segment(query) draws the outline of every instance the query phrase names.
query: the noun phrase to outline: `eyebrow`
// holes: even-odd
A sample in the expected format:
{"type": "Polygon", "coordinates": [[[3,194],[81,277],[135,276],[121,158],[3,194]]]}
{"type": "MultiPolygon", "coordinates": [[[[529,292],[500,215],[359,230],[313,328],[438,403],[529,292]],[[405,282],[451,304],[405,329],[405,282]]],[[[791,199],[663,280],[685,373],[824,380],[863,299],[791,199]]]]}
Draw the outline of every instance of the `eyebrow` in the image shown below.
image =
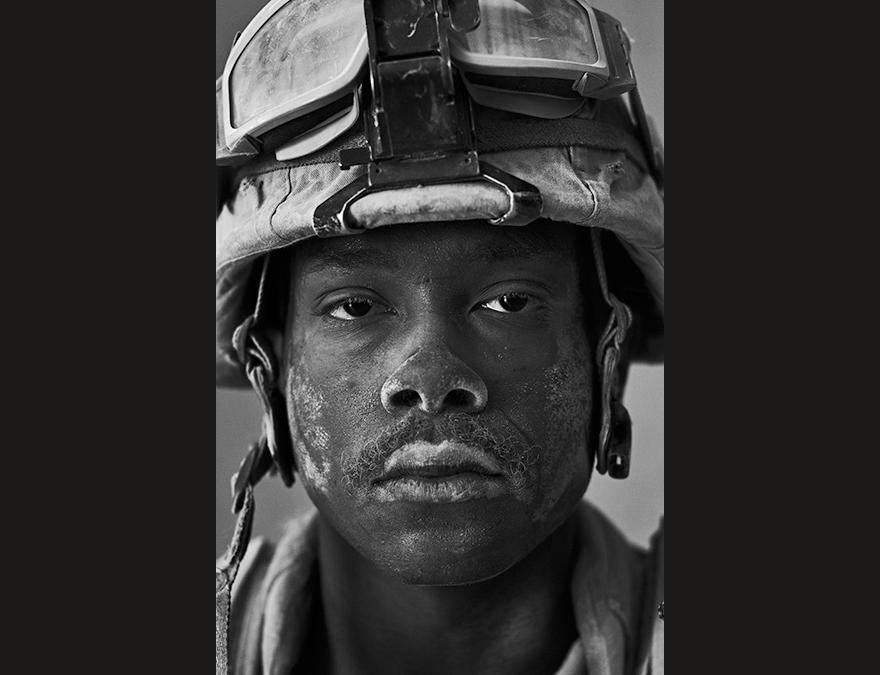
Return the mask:
{"type": "Polygon", "coordinates": [[[558,251],[544,240],[535,239],[524,232],[519,232],[517,237],[490,247],[484,247],[467,252],[465,259],[474,264],[494,262],[512,259],[520,259],[544,257],[553,257],[558,255],[558,251]]]}
{"type": "Polygon", "coordinates": [[[372,247],[321,251],[319,255],[309,260],[304,266],[305,271],[312,273],[322,272],[328,269],[344,269],[368,266],[396,270],[400,270],[400,265],[396,257],[384,249],[372,247]]]}

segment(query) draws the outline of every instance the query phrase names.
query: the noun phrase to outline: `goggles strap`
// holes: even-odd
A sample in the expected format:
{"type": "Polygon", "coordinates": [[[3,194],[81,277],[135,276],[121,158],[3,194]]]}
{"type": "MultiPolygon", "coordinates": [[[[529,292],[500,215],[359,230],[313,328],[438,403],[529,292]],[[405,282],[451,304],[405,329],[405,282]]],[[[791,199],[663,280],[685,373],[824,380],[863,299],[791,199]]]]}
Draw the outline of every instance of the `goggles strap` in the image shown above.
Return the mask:
{"type": "Polygon", "coordinates": [[[628,329],[632,322],[632,313],[629,307],[616,298],[609,290],[601,247],[601,230],[593,227],[591,233],[596,267],[602,293],[611,310],[608,323],[599,341],[596,357],[601,376],[601,416],[600,441],[597,456],[597,471],[601,474],[607,473],[614,478],[624,478],[628,475],[630,461],[629,414],[612,392],[620,359],[621,349],[628,329]],[[612,428],[615,420],[617,428],[612,428]],[[614,448],[611,452],[612,440],[614,448]]]}
{"type": "Polygon", "coordinates": [[[232,586],[245,553],[251,536],[254,508],[253,488],[249,484],[243,494],[242,509],[238,518],[232,540],[223,557],[216,566],[216,675],[227,675],[229,670],[228,661],[228,636],[232,586]]]}

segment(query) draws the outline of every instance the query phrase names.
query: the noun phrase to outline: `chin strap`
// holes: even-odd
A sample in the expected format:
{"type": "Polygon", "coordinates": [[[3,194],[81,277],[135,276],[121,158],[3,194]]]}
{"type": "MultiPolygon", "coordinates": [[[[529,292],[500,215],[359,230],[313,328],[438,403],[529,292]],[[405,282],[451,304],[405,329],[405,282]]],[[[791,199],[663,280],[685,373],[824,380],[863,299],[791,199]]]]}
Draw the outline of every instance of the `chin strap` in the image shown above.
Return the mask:
{"type": "Polygon", "coordinates": [[[626,478],[629,474],[631,442],[631,424],[628,412],[612,391],[623,343],[628,329],[632,322],[632,313],[628,306],[620,301],[609,291],[600,240],[601,229],[592,227],[593,250],[602,293],[612,311],[607,325],[599,341],[596,357],[601,376],[601,419],[600,442],[596,460],[598,473],[621,479],[626,478]]]}
{"type": "Polygon", "coordinates": [[[284,399],[278,387],[279,371],[271,343],[266,337],[262,327],[268,272],[272,255],[267,253],[263,258],[263,264],[254,312],[233,332],[232,341],[240,363],[244,364],[245,372],[263,408],[262,432],[258,447],[252,447],[233,480],[234,513],[240,507],[241,493],[246,483],[255,485],[268,470],[277,471],[288,488],[294,484],[295,463],[284,399]]]}
{"type": "Polygon", "coordinates": [[[217,566],[216,605],[216,675],[228,675],[228,627],[232,586],[250,541],[254,508],[253,488],[266,473],[278,473],[287,487],[294,485],[296,468],[283,398],[277,386],[279,373],[271,344],[259,329],[267,276],[271,255],[267,254],[264,259],[254,314],[250,316],[235,330],[232,340],[240,361],[263,407],[262,430],[260,440],[252,444],[231,481],[232,497],[232,511],[238,518],[232,541],[217,566]]]}

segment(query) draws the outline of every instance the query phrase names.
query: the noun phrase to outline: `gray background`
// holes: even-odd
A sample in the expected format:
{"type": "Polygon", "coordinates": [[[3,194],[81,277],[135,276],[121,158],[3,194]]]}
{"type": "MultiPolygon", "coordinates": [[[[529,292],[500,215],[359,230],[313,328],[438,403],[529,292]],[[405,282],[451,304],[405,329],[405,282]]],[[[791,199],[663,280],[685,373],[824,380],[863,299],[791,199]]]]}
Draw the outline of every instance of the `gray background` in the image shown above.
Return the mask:
{"type": "MultiPolygon", "coordinates": [[[[622,482],[595,473],[586,496],[604,511],[632,541],[646,545],[664,511],[663,417],[664,366],[633,366],[624,401],[633,418],[633,462],[630,476],[622,482]]],[[[260,405],[252,392],[217,389],[216,397],[216,555],[221,555],[232,535],[235,520],[230,511],[229,481],[250,443],[257,439],[260,429],[260,405]]],[[[591,5],[609,13],[622,22],[633,42],[633,60],[640,91],[648,113],[655,121],[660,137],[664,140],[663,95],[663,0],[594,0],[591,5]]],[[[299,483],[287,490],[277,477],[267,477],[256,488],[255,533],[276,536],[285,521],[310,507],[310,500],[299,483]]],[[[236,32],[244,29],[252,17],[266,4],[266,0],[216,0],[216,78],[220,75],[236,32]]]]}

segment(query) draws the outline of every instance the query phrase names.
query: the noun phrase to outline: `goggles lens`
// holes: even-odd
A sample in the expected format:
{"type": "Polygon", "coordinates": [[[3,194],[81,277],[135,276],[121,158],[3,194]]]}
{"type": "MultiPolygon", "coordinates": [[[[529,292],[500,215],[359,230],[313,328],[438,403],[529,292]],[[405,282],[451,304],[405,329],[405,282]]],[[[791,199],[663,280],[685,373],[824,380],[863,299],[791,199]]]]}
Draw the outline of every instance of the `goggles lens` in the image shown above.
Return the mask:
{"type": "Polygon", "coordinates": [[[450,34],[450,50],[454,61],[463,74],[465,83],[473,99],[485,106],[545,118],[559,118],[572,115],[580,109],[585,97],[602,99],[621,95],[636,86],[629,58],[629,43],[618,22],[608,15],[591,8],[585,0],[567,0],[549,3],[538,0],[484,0],[481,4],[481,24],[470,33],[454,32],[450,34]]]}
{"type": "Polygon", "coordinates": [[[481,22],[474,31],[466,33],[455,32],[450,36],[461,46],[458,55],[480,61],[480,56],[497,57],[483,61],[504,69],[506,59],[539,59],[559,62],[551,70],[559,70],[565,64],[571,64],[572,68],[595,65],[600,58],[586,8],[577,2],[547,2],[543,0],[482,0],[480,4],[481,22]]]}
{"type": "Polygon", "coordinates": [[[362,0],[283,0],[271,3],[251,23],[234,46],[224,76],[228,113],[227,139],[231,148],[237,135],[255,134],[289,120],[312,111],[353,88],[367,54],[365,25],[362,0]]]}

